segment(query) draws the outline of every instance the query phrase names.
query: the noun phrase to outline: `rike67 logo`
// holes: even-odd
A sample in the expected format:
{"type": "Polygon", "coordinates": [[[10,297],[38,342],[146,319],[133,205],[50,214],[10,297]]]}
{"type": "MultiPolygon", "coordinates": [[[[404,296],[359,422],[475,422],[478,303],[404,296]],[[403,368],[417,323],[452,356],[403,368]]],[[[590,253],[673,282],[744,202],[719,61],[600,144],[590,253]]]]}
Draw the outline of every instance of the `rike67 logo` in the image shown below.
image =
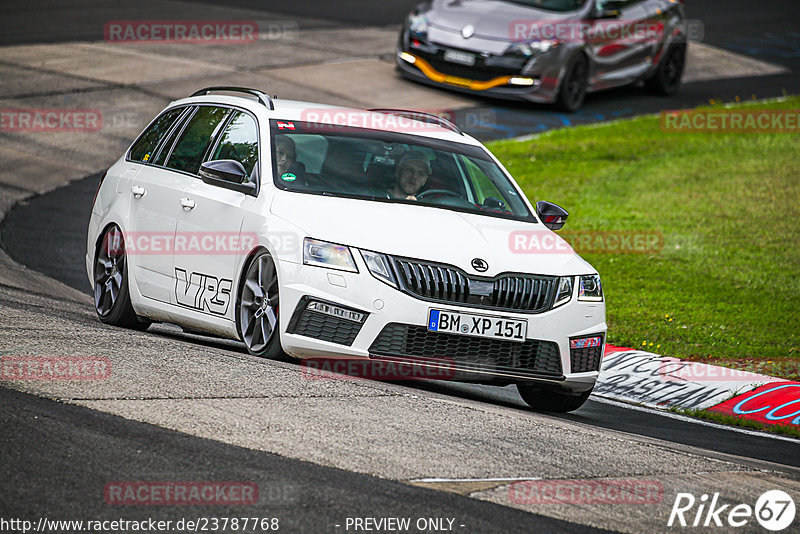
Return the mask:
{"type": "Polygon", "coordinates": [[[678,493],[667,524],[668,527],[678,526],[683,527],[742,527],[749,524],[754,517],[761,526],[770,531],[781,531],[792,525],[796,512],[795,502],[788,494],[780,490],[770,490],[761,495],[757,500],[754,507],[744,503],[736,504],[720,504],[720,493],[714,493],[710,500],[708,494],[704,494],[698,499],[690,493],[678,493]]]}

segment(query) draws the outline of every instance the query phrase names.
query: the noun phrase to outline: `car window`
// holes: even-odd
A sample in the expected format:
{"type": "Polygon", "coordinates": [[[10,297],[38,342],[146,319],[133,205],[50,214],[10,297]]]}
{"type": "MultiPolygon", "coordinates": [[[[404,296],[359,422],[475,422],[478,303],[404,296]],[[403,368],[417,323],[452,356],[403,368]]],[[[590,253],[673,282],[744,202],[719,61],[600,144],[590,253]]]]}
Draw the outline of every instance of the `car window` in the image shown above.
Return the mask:
{"type": "Polygon", "coordinates": [[[258,132],[256,123],[252,116],[244,112],[236,111],[222,133],[216,148],[210,159],[215,160],[227,159],[237,161],[242,164],[246,171],[248,176],[250,176],[258,159],[258,132]]]}
{"type": "Polygon", "coordinates": [[[621,9],[633,4],[642,1],[640,0],[596,0],[596,7],[599,9],[621,9]]]}
{"type": "Polygon", "coordinates": [[[294,121],[290,122],[271,120],[271,143],[274,183],[280,189],[301,193],[357,198],[368,201],[409,203],[520,220],[533,220],[532,216],[523,199],[505,173],[484,149],[478,146],[404,133],[294,121]]]}
{"type": "Polygon", "coordinates": [[[160,148],[158,148],[155,157],[150,159],[154,165],[163,166],[168,156],[169,156],[177,138],[183,130],[185,125],[192,117],[196,108],[182,116],[176,123],[166,141],[162,143],[160,148]]]}
{"type": "Polygon", "coordinates": [[[469,160],[465,160],[465,168],[470,178],[470,182],[474,188],[478,203],[484,203],[487,198],[493,197],[499,199],[503,198],[503,196],[494,183],[486,175],[479,166],[469,160]]]}
{"type": "Polygon", "coordinates": [[[308,172],[317,174],[320,173],[328,148],[328,142],[323,136],[315,135],[307,135],[299,134],[291,137],[296,147],[297,156],[297,161],[303,165],[308,172]]]}
{"type": "Polygon", "coordinates": [[[231,111],[226,108],[207,106],[201,106],[187,124],[171,153],[166,163],[166,167],[195,174],[199,171],[199,167],[217,129],[231,111]]]}
{"type": "Polygon", "coordinates": [[[586,0],[508,0],[510,2],[548,11],[565,12],[579,9],[581,7],[588,1],[586,0]]]}
{"type": "Polygon", "coordinates": [[[149,162],[153,156],[156,149],[161,141],[168,133],[172,125],[185,109],[184,107],[179,107],[165,112],[154,121],[141,135],[131,148],[129,155],[129,159],[134,161],[149,162]]]}

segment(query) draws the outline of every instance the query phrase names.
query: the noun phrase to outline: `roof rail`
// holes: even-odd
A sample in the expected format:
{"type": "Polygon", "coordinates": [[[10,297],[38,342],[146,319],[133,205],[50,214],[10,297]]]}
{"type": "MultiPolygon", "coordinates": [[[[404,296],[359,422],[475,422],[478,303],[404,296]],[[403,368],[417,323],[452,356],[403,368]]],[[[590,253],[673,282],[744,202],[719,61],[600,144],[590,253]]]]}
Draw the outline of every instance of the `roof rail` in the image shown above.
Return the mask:
{"type": "Polygon", "coordinates": [[[452,122],[440,116],[432,113],[414,110],[374,108],[375,109],[368,109],[369,112],[380,113],[400,116],[432,124],[437,124],[443,127],[461,135],[464,135],[461,129],[452,122]]]}
{"type": "Polygon", "coordinates": [[[256,89],[238,87],[228,86],[215,86],[213,87],[208,87],[200,90],[191,95],[191,97],[201,96],[209,94],[211,92],[223,91],[230,92],[239,92],[249,94],[257,97],[258,101],[270,110],[275,110],[272,98],[268,95],[256,89]]]}

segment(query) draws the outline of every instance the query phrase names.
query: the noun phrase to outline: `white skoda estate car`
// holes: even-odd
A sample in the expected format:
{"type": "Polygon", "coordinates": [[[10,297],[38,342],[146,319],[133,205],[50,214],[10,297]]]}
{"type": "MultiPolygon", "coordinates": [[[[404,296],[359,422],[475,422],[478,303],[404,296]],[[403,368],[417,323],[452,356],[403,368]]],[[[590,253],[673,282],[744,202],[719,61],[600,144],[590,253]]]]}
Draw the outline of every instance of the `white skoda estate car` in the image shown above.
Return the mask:
{"type": "Polygon", "coordinates": [[[428,369],[451,369],[450,379],[503,385],[516,384],[524,400],[537,409],[568,412],[582,406],[595,384],[605,343],[605,306],[599,274],[554,233],[567,219],[566,211],[543,200],[533,207],[505,168],[483,145],[436,115],[397,110],[355,110],[274,99],[254,89],[208,88],[168,105],[102,178],[93,204],[88,234],[86,265],[99,317],[105,323],[144,330],[153,322],[175,323],[187,330],[242,340],[251,354],[268,357],[327,358],[410,364],[428,369]]]}

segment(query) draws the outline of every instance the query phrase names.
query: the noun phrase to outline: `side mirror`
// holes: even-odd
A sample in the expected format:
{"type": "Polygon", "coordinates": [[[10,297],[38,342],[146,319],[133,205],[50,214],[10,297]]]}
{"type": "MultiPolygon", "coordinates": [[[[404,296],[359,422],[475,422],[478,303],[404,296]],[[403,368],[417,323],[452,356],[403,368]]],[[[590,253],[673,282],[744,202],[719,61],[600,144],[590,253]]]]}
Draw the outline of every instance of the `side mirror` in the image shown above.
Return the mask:
{"type": "Polygon", "coordinates": [[[233,160],[214,160],[202,164],[198,174],[203,181],[208,184],[235,190],[247,194],[253,194],[256,190],[256,184],[247,181],[247,173],[243,166],[240,162],[233,160]]]}
{"type": "Polygon", "coordinates": [[[214,160],[202,164],[200,170],[199,174],[201,178],[207,177],[239,184],[243,183],[247,176],[246,170],[240,162],[233,160],[214,160]]]}
{"type": "Polygon", "coordinates": [[[564,225],[568,217],[568,212],[561,207],[553,203],[546,201],[539,201],[536,205],[536,211],[542,223],[548,228],[555,231],[560,230],[564,225]]]}

